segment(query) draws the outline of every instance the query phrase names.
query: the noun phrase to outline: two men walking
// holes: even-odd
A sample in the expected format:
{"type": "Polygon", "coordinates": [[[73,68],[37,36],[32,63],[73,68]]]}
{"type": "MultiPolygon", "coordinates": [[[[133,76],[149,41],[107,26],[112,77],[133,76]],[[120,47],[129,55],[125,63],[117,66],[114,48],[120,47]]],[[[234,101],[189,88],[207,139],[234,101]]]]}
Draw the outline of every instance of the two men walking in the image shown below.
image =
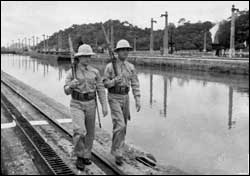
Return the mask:
{"type": "Polygon", "coordinates": [[[122,165],[122,153],[124,145],[126,132],[127,122],[130,118],[129,105],[129,98],[128,93],[131,86],[135,98],[137,111],[139,111],[141,107],[140,102],[140,96],[139,83],[135,68],[131,63],[127,62],[128,52],[132,49],[126,40],[120,40],[117,44],[115,51],[118,55],[117,63],[118,72],[118,76],[115,76],[111,62],[107,65],[104,73],[104,78],[102,79],[98,70],[89,65],[90,58],[94,53],[89,45],[84,44],[79,47],[78,52],[75,57],[78,61],[76,69],[77,80],[73,80],[72,73],[70,70],[68,73],[65,82],[64,90],[67,95],[71,94],[70,109],[73,121],[73,137],[74,151],[77,157],[76,166],[78,169],[83,170],[86,165],[91,164],[91,153],[95,132],[96,98],[96,93],[98,94],[99,100],[102,106],[102,112],[105,117],[107,114],[107,104],[104,85],[108,90],[108,100],[110,107],[113,126],[113,132],[111,153],[115,158],[117,164],[122,165]]]}

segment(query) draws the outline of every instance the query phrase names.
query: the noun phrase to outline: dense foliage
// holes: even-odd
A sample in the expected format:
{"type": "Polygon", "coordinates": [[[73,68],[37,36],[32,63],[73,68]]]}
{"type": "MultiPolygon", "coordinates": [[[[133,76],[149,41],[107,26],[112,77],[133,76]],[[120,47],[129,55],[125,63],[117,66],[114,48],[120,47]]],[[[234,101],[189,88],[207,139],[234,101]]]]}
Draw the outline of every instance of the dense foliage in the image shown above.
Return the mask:
{"type": "MultiPolygon", "coordinates": [[[[77,47],[82,43],[86,43],[90,44],[94,48],[101,47],[105,47],[105,42],[103,33],[101,29],[101,23],[93,23],[89,24],[76,25],[75,24],[68,28],[54,33],[49,39],[49,48],[52,49],[52,48],[56,49],[61,48],[66,50],[69,48],[68,43],[68,35],[70,34],[73,41],[74,49],[77,50],[77,47]]],[[[179,20],[179,24],[177,27],[171,23],[169,25],[169,47],[173,46],[174,50],[194,49],[203,50],[204,32],[212,28],[214,24],[208,21],[204,22],[191,23],[183,18],[179,20]]],[[[123,38],[128,40],[133,47],[135,37],[136,39],[136,46],[137,50],[149,50],[150,36],[150,28],[142,29],[129,23],[128,21],[121,22],[118,20],[113,20],[114,36],[114,43],[123,38]]],[[[242,11],[236,19],[236,40],[235,44],[237,48],[241,47],[244,42],[249,40],[249,11],[242,11]]],[[[227,48],[229,48],[230,38],[230,20],[222,22],[219,28],[218,36],[220,44],[221,44],[227,48]]],[[[154,50],[160,50],[163,44],[163,40],[164,30],[158,30],[154,32],[154,50]]],[[[212,41],[210,32],[207,32],[206,42],[208,51],[213,47],[211,45],[212,41]]],[[[108,33],[110,34],[110,30],[111,20],[104,22],[104,25],[108,33]]],[[[38,48],[43,49],[43,41],[39,43],[38,48]]]]}

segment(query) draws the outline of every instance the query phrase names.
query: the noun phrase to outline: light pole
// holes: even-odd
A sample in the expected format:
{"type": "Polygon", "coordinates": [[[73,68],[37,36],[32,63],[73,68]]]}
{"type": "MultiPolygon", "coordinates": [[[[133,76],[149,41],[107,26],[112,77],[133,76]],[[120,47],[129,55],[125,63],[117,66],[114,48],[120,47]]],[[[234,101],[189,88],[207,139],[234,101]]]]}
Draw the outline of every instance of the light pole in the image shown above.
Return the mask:
{"type": "Polygon", "coordinates": [[[24,47],[23,40],[25,39],[22,39],[21,41],[21,45],[22,51],[24,47]]]}
{"type": "Polygon", "coordinates": [[[204,41],[203,52],[204,52],[208,51],[206,49],[206,36],[207,38],[206,34],[207,36],[207,31],[204,31],[204,41]]]}
{"type": "Polygon", "coordinates": [[[28,44],[30,49],[30,41],[31,39],[30,38],[28,39],[29,43],[28,44]]]}
{"type": "Polygon", "coordinates": [[[134,40],[134,52],[136,52],[136,41],[137,39],[135,35],[134,40]]]}
{"type": "Polygon", "coordinates": [[[168,13],[166,10],[165,14],[161,14],[161,17],[165,17],[165,28],[164,32],[163,47],[163,54],[164,56],[168,55],[168,13]]]}
{"type": "Polygon", "coordinates": [[[35,36],[32,36],[33,42],[33,48],[32,46],[33,50],[35,46],[35,36]]]}
{"type": "Polygon", "coordinates": [[[153,30],[153,23],[156,23],[155,19],[154,21],[153,18],[151,18],[151,27],[150,40],[150,54],[153,54],[153,50],[154,44],[153,45],[154,41],[153,30]]]}
{"type": "Polygon", "coordinates": [[[18,42],[18,48],[20,49],[21,48],[20,39],[19,37],[18,42]]]}
{"type": "Polygon", "coordinates": [[[44,40],[43,42],[44,46],[44,52],[46,49],[45,38],[45,34],[42,35],[44,40]]]}
{"type": "Polygon", "coordinates": [[[39,37],[36,37],[36,49],[38,47],[38,43],[39,37]]]}
{"type": "Polygon", "coordinates": [[[25,48],[27,48],[27,38],[25,36],[25,48]]]}
{"type": "Polygon", "coordinates": [[[49,36],[47,34],[47,51],[49,51],[49,36]]]}
{"type": "Polygon", "coordinates": [[[236,9],[234,5],[232,5],[231,12],[232,12],[231,23],[231,27],[230,40],[230,44],[229,57],[232,58],[235,56],[235,11],[237,11],[238,13],[239,9],[236,9]]]}
{"type": "Polygon", "coordinates": [[[110,35],[111,47],[113,50],[114,48],[114,31],[113,24],[113,20],[111,20],[110,33],[111,37],[110,35]]]}
{"type": "Polygon", "coordinates": [[[14,51],[14,40],[12,40],[12,47],[14,51]]]}

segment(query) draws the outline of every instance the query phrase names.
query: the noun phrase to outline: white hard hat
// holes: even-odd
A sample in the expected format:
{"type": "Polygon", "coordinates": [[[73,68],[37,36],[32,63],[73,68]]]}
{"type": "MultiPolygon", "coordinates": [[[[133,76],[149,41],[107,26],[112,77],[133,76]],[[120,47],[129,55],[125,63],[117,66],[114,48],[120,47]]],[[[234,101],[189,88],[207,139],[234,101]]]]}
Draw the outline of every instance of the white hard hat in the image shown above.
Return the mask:
{"type": "Polygon", "coordinates": [[[94,55],[95,54],[92,50],[91,46],[87,44],[82,44],[78,49],[78,51],[75,55],[75,57],[84,56],[94,55]]]}
{"type": "Polygon", "coordinates": [[[117,51],[119,49],[126,48],[131,50],[132,48],[127,40],[123,39],[122,39],[118,41],[116,47],[114,51],[117,51]]]}

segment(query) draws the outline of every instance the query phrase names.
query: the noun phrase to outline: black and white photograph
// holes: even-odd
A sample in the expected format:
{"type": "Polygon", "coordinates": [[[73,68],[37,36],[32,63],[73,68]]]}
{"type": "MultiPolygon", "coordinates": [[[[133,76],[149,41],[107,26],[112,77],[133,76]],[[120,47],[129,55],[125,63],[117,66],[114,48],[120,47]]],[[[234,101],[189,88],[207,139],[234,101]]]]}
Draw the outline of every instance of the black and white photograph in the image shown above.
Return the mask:
{"type": "Polygon", "coordinates": [[[249,1],[1,1],[1,175],[249,175],[249,1]]]}

